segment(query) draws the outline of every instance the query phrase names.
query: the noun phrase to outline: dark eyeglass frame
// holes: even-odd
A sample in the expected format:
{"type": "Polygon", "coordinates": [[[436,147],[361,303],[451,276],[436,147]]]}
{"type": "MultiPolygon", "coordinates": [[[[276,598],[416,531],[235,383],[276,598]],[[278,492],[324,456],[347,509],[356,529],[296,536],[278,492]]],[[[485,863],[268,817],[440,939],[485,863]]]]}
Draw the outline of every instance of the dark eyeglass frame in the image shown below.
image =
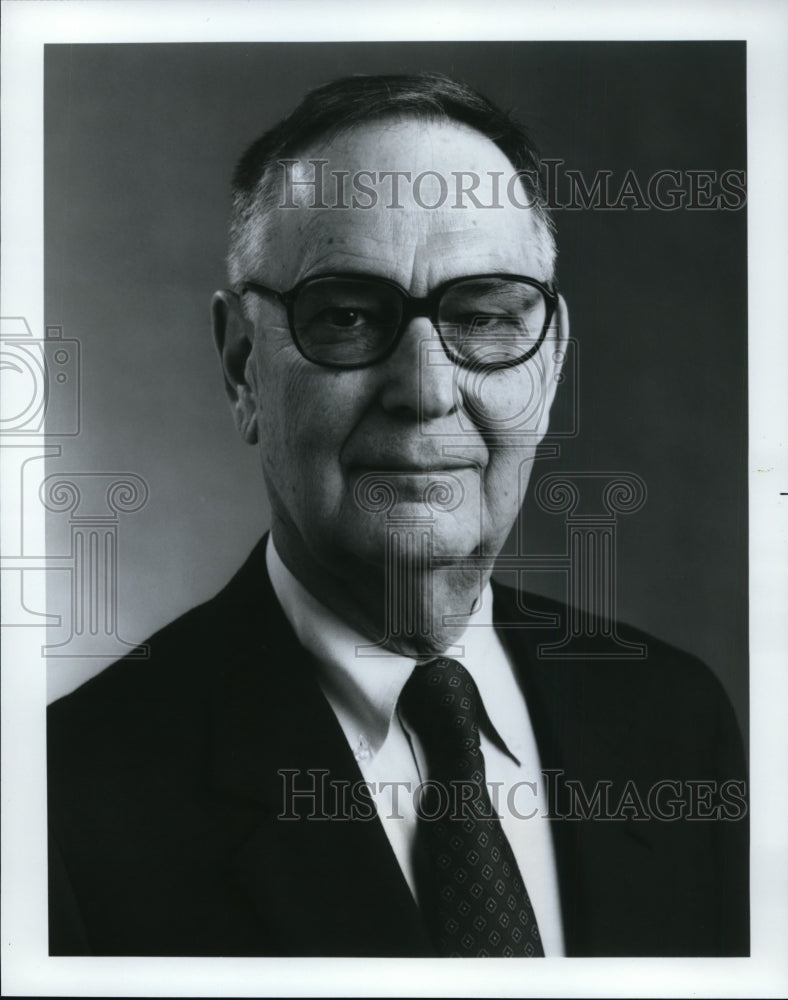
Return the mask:
{"type": "Polygon", "coordinates": [[[444,351],[455,364],[469,369],[506,369],[522,364],[538,351],[544,340],[558,303],[557,288],[530,277],[514,274],[497,272],[465,275],[448,280],[438,285],[426,297],[414,297],[396,281],[364,272],[333,272],[324,274],[313,275],[299,282],[290,290],[281,292],[254,281],[241,281],[234,289],[240,297],[247,292],[276,297],[285,307],[292,339],[302,356],[310,362],[323,367],[348,370],[369,367],[386,359],[395,351],[405,330],[413,319],[423,317],[428,318],[439,335],[444,351]],[[359,281],[377,285],[384,285],[396,290],[402,301],[402,316],[390,343],[374,358],[358,362],[340,362],[320,360],[311,356],[300,341],[296,330],[294,312],[295,303],[302,290],[312,284],[334,279],[359,281]],[[488,279],[504,279],[537,288],[544,296],[546,308],[544,323],[538,340],[534,346],[521,356],[499,362],[474,362],[459,356],[444,338],[438,320],[441,301],[448,290],[461,283],[488,279]]]}

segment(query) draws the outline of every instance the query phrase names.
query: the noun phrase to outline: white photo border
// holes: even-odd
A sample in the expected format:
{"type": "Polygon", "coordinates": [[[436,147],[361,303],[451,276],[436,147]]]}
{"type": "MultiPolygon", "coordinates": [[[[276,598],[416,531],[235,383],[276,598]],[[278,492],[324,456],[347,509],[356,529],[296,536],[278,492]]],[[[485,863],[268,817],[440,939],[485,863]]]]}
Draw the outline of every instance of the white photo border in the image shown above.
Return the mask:
{"type": "MultiPolygon", "coordinates": [[[[788,851],[788,772],[788,704],[786,572],[788,565],[788,424],[785,392],[788,367],[788,226],[788,4],[770,1],[627,4],[620,2],[498,2],[493,24],[488,5],[410,2],[377,6],[344,0],[318,3],[301,0],[133,0],[47,1],[4,0],[2,7],[2,316],[25,316],[33,330],[43,330],[43,48],[46,43],[319,41],[542,40],[747,40],[750,431],[751,867],[752,958],[740,959],[561,959],[529,964],[527,982],[519,966],[504,962],[361,959],[51,958],[47,955],[45,804],[45,662],[40,655],[44,630],[22,627],[3,631],[2,747],[3,757],[2,804],[3,864],[2,925],[3,994],[69,996],[324,996],[784,996],[788,985],[788,851]]],[[[43,510],[25,512],[31,541],[44,551],[43,510]]],[[[4,528],[22,513],[20,496],[4,496],[4,528]]]]}

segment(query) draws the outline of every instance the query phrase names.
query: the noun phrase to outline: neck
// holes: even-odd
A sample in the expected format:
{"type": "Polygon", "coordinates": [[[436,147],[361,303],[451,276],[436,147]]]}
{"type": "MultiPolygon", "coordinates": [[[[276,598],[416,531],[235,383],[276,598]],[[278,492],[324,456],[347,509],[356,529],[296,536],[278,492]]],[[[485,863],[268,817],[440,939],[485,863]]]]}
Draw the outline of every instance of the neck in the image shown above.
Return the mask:
{"type": "Polygon", "coordinates": [[[417,553],[405,551],[388,565],[369,565],[350,555],[336,553],[333,558],[319,561],[309,552],[301,539],[275,520],[272,531],[275,546],[283,563],[302,585],[319,601],[359,632],[390,651],[417,658],[440,654],[462,635],[488,581],[491,572],[446,567],[434,568],[419,558],[417,553]]]}

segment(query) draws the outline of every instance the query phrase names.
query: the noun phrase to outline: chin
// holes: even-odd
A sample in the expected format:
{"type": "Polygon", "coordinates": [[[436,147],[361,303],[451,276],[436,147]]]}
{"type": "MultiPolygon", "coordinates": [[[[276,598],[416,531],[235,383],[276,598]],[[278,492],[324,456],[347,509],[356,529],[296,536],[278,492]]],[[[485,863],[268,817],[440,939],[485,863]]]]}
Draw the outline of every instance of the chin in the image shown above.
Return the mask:
{"type": "Polygon", "coordinates": [[[431,556],[443,559],[461,559],[471,557],[481,551],[478,525],[463,525],[451,518],[424,518],[423,508],[417,511],[400,510],[396,518],[388,518],[377,515],[347,519],[333,531],[324,533],[323,539],[332,538],[328,548],[329,559],[356,558],[368,565],[384,566],[388,558],[420,560],[431,556]]]}
{"type": "Polygon", "coordinates": [[[480,534],[478,520],[467,524],[447,516],[440,518],[436,518],[431,526],[431,537],[433,554],[438,557],[445,558],[465,559],[477,555],[481,550],[482,540],[480,534]]]}

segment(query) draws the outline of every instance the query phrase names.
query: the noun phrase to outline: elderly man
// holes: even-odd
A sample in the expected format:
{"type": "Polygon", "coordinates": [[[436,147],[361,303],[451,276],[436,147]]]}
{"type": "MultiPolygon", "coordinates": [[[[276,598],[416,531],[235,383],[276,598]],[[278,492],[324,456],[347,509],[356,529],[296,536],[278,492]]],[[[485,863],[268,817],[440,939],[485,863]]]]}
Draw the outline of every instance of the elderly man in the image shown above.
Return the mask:
{"type": "Polygon", "coordinates": [[[50,721],[51,951],[56,954],[497,956],[746,954],[748,948],[744,764],[730,707],[711,673],[688,656],[631,630],[621,634],[649,648],[646,660],[542,661],[538,649],[565,608],[491,585],[491,570],[517,516],[557,387],[568,334],[567,306],[556,290],[554,233],[540,197],[539,160],[524,131],[476,92],[441,76],[345,78],[311,93],[291,115],[250,147],[234,172],[229,288],[213,297],[213,325],[231,407],[242,438],[258,450],[272,511],[272,529],[224,591],[151,638],[149,661],[121,661],[52,708],[50,721]]]}

